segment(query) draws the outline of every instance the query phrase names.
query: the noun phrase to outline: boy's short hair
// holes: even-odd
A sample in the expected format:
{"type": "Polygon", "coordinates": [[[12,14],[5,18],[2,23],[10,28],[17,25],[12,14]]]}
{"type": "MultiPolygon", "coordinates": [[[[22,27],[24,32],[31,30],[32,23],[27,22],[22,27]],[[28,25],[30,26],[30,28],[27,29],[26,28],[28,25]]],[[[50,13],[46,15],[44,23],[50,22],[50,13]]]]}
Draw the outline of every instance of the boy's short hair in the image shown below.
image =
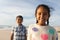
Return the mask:
{"type": "Polygon", "coordinates": [[[15,18],[18,19],[16,18],[21,18],[23,21],[23,17],[20,15],[19,15],[15,18]]]}

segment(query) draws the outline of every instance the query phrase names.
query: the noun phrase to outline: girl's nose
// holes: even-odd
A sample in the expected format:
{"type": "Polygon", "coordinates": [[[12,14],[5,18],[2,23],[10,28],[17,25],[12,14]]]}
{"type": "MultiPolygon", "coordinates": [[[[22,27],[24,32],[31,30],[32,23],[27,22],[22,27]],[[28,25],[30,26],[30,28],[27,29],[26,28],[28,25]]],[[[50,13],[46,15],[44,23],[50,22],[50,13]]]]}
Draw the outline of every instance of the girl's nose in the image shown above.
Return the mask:
{"type": "Polygon", "coordinates": [[[42,13],[41,16],[42,20],[44,17],[44,15],[42,13]]]}

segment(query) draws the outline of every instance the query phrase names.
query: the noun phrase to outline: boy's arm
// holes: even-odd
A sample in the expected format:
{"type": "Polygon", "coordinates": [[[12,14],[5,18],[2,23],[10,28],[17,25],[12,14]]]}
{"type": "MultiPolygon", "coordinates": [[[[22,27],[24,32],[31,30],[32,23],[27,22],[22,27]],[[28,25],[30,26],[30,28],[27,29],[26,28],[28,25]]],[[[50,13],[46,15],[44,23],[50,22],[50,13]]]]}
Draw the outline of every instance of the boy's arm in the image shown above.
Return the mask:
{"type": "Polygon", "coordinates": [[[13,26],[11,33],[10,40],[13,40],[14,32],[14,28],[13,26]]]}
{"type": "Polygon", "coordinates": [[[11,40],[13,40],[14,33],[12,33],[10,39],[11,40]]]}
{"type": "Polygon", "coordinates": [[[14,34],[15,27],[13,27],[11,33],[10,40],[13,40],[14,34]]]}
{"type": "Polygon", "coordinates": [[[27,40],[27,34],[25,34],[26,39],[24,40],[27,40]]]}

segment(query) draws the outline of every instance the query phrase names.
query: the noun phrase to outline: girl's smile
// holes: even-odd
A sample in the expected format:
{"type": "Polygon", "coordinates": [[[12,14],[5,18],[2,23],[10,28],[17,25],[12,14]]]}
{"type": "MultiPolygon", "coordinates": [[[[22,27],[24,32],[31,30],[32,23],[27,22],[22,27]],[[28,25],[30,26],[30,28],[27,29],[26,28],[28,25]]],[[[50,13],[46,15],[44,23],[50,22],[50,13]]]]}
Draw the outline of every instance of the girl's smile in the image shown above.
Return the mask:
{"type": "Polygon", "coordinates": [[[36,18],[38,22],[38,23],[43,25],[44,24],[45,26],[45,23],[48,19],[49,17],[48,12],[44,7],[40,7],[37,11],[36,18]]]}

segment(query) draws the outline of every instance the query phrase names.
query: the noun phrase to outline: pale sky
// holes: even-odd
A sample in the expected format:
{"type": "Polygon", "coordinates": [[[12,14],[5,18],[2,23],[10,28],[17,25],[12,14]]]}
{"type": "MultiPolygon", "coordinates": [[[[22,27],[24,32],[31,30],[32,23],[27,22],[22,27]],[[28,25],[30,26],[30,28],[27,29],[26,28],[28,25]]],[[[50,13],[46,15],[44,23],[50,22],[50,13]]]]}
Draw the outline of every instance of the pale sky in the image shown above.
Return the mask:
{"type": "Polygon", "coordinates": [[[15,19],[17,15],[22,15],[24,19],[23,24],[28,26],[29,25],[35,23],[35,17],[34,13],[35,15],[35,10],[38,5],[41,4],[45,4],[49,6],[50,7],[55,8],[53,9],[55,10],[51,11],[50,24],[50,25],[55,26],[60,26],[60,7],[59,3],[60,5],[60,0],[55,1],[57,0],[0,0],[0,25],[16,25],[16,20],[15,19]]]}

